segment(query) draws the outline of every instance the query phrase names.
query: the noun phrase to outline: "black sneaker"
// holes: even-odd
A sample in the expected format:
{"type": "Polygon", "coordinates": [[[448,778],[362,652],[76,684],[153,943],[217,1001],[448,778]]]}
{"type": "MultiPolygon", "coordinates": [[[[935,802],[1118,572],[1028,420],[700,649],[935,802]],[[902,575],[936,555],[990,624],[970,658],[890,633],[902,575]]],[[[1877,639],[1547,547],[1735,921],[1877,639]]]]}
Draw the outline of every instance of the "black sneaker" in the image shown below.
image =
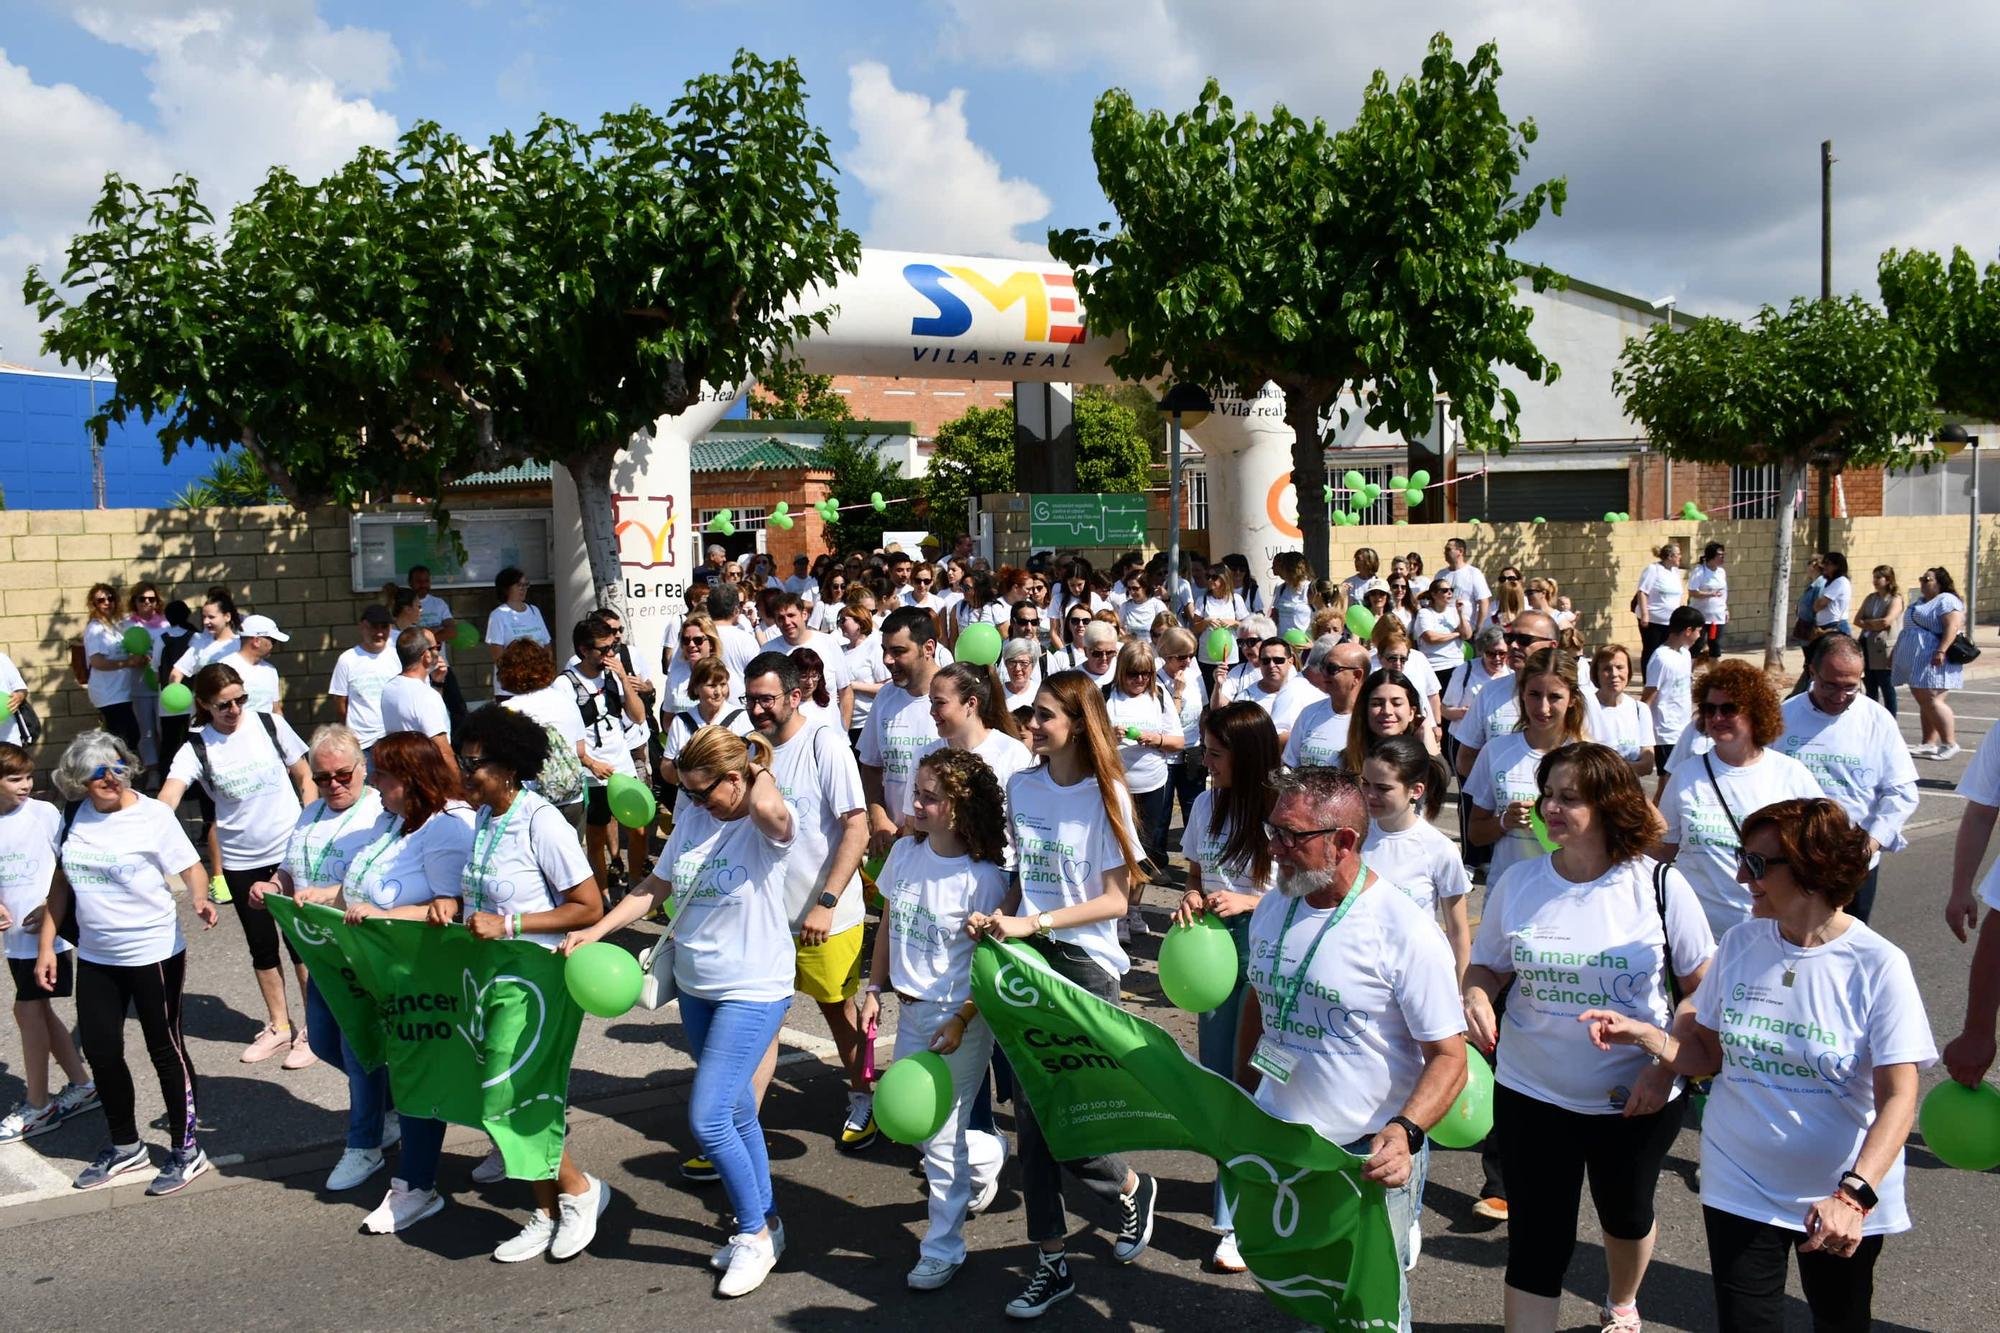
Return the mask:
{"type": "Polygon", "coordinates": [[[1131,1263],[1148,1249],[1153,1228],[1157,1186],[1155,1178],[1141,1174],[1134,1192],[1120,1195],[1122,1218],[1120,1230],[1114,1246],[1114,1256],[1120,1263],[1131,1263]]]}
{"type": "Polygon", "coordinates": [[[1019,1319],[1038,1318],[1054,1305],[1075,1292],[1075,1283],[1068,1267],[1066,1252],[1051,1253],[1042,1252],[1027,1287],[1004,1307],[1008,1317],[1019,1319]]]}

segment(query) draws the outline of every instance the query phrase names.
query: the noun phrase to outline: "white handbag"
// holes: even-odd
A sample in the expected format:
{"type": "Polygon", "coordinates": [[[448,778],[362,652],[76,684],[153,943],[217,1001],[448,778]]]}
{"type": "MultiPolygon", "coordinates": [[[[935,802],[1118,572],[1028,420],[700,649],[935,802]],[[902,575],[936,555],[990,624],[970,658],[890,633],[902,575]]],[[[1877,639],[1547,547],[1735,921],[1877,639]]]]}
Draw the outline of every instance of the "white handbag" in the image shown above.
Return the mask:
{"type": "Polygon", "coordinates": [[[678,994],[674,973],[675,951],[675,934],[685,902],[686,890],[676,895],[671,913],[672,922],[654,946],[641,952],[638,959],[643,973],[638,1005],[648,1010],[658,1010],[674,1002],[678,994]]]}

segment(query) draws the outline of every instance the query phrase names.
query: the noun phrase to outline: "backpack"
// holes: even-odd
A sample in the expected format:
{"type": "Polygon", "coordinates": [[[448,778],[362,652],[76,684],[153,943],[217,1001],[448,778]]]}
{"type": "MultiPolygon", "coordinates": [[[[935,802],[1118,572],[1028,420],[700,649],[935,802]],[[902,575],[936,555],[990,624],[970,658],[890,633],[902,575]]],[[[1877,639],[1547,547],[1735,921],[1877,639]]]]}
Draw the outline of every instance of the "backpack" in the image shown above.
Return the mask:
{"type": "Polygon", "coordinates": [[[699,731],[705,726],[714,725],[730,728],[737,719],[743,716],[743,710],[739,708],[731,710],[723,715],[714,724],[702,721],[698,711],[690,710],[679,715],[688,727],[690,736],[699,731]]]}
{"type": "Polygon", "coordinates": [[[601,692],[593,693],[585,683],[577,670],[570,668],[563,673],[571,682],[578,709],[586,727],[595,732],[598,723],[609,720],[620,726],[622,736],[624,704],[622,689],[615,674],[604,671],[601,692]]]}
{"type": "MultiPolygon", "coordinates": [[[[198,765],[198,780],[211,799],[215,796],[212,770],[206,743],[198,728],[191,728],[184,742],[195,753],[198,765]]],[[[282,747],[278,739],[277,725],[271,714],[258,712],[254,714],[262,723],[282,764],[282,747]]]]}
{"type": "Polygon", "coordinates": [[[163,680],[192,646],[193,633],[184,631],[177,635],[170,633],[163,637],[160,643],[160,659],[156,669],[156,675],[163,680]]]}
{"type": "Polygon", "coordinates": [[[584,785],[583,766],[574,749],[553,724],[544,723],[543,728],[547,742],[547,754],[540,770],[531,785],[546,800],[559,807],[574,803],[582,796],[584,785]]]}

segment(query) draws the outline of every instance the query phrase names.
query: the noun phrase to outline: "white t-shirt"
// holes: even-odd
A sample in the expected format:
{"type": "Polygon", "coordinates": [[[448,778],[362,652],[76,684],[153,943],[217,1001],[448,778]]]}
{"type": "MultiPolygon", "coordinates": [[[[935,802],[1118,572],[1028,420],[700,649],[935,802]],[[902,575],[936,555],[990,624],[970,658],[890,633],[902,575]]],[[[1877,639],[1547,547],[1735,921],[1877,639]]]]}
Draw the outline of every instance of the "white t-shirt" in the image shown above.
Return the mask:
{"type": "Polygon", "coordinates": [[[1692,712],[1691,684],[1692,664],[1690,650],[1663,645],[1656,649],[1646,666],[1645,685],[1657,691],[1649,706],[1657,743],[1670,745],[1676,742],[1691,720],[1692,712]]]}
{"type": "MultiPolygon", "coordinates": [[[[579,691],[592,705],[591,720],[586,720],[585,705],[577,704],[578,717],[583,723],[587,750],[592,758],[611,767],[618,774],[637,775],[631,752],[632,746],[628,730],[629,719],[623,710],[624,685],[619,686],[619,695],[606,698],[606,687],[611,678],[609,670],[601,670],[596,677],[585,675],[580,668],[573,672],[566,670],[554,684],[555,688],[570,689],[574,701],[579,691]]],[[[586,770],[584,775],[587,786],[602,786],[606,782],[586,770]]]]}
{"type": "MultiPolygon", "coordinates": [[[[216,825],[225,870],[249,870],[275,865],[282,859],[290,830],[302,813],[297,788],[287,769],[307,754],[305,744],[282,716],[272,717],[277,744],[261,722],[244,716],[233,733],[225,735],[209,724],[199,734],[208,752],[211,783],[206,787],[216,806],[216,825]]],[[[193,745],[183,745],[174,757],[167,777],[191,787],[197,785],[201,770],[193,745]]]]}
{"type": "Polygon", "coordinates": [[[818,581],[809,575],[792,575],[779,584],[782,589],[797,596],[808,605],[818,603],[820,596],[820,589],[818,581]]]}
{"type": "Polygon", "coordinates": [[[1653,746],[1658,743],[1654,729],[1652,711],[1630,696],[1621,695],[1611,709],[1605,709],[1600,702],[1590,728],[1593,739],[1614,749],[1629,760],[1638,758],[1642,753],[1651,753],[1653,746]]]}
{"type": "Polygon", "coordinates": [[[1735,880],[1740,842],[1729,815],[1738,826],[1764,806],[1787,799],[1820,797],[1825,794],[1809,770],[1787,755],[1767,748],[1753,765],[1734,767],[1712,753],[1673,770],[1658,805],[1667,827],[1662,841],[1679,848],[1675,863],[1692,885],[1705,910],[1712,931],[1718,938],[1749,917],[1751,904],[1747,888],[1735,880]],[[1716,792],[1718,784],[1727,800],[1727,813],[1716,792]],[[1708,776],[1711,763],[1715,781],[1708,776]]]}
{"type": "Polygon", "coordinates": [[[413,832],[405,834],[401,818],[389,814],[375,825],[376,836],[366,847],[354,853],[342,882],[344,900],[354,906],[364,902],[384,910],[426,904],[438,898],[458,898],[465,865],[472,849],[474,814],[468,804],[454,800],[413,832]]]}
{"type": "Polygon", "coordinates": [[[441,696],[426,679],[409,677],[398,674],[384,685],[380,700],[381,724],[384,733],[409,731],[429,737],[450,734],[450,718],[441,696]]]}
{"type": "Polygon", "coordinates": [[[750,815],[724,821],[691,802],[683,802],[677,810],[673,835],[662,861],[677,901],[674,972],[679,989],[700,999],[769,1002],[791,998],[796,968],[795,935],[785,911],[785,860],[794,843],[767,838],[750,815]]]}
{"type": "MultiPolygon", "coordinates": [[[[844,735],[833,727],[805,725],[786,743],[776,748],[771,770],[795,819],[793,853],[785,859],[784,903],[787,920],[795,930],[816,902],[827,867],[841,835],[843,815],[865,811],[866,803],[858,765],[844,735]]],[[[858,870],[844,883],[828,883],[824,889],[839,895],[830,930],[836,934],[860,925],[866,915],[858,870]]]]}
{"type": "Polygon", "coordinates": [[[1182,857],[1200,867],[1204,892],[1231,892],[1256,896],[1266,893],[1273,887],[1275,863],[1261,882],[1255,879],[1252,865],[1231,863],[1225,859],[1225,850],[1233,828],[1226,819],[1220,835],[1210,832],[1218,793],[1212,789],[1205,789],[1197,795],[1187,813],[1181,846],[1182,857]]]}
{"type": "MultiPolygon", "coordinates": [[[[1540,795],[1537,780],[1538,766],[1545,752],[1532,749],[1524,732],[1507,732],[1480,750],[1470,775],[1463,784],[1462,797],[1475,806],[1496,816],[1503,814],[1509,804],[1518,801],[1533,803],[1540,795]]],[[[1518,863],[1545,855],[1531,828],[1509,828],[1494,846],[1487,882],[1492,884],[1503,871],[1518,863]]]]}
{"type": "Polygon", "coordinates": [[[14,692],[25,690],[27,686],[17,667],[7,655],[0,653],[0,703],[10,704],[9,715],[6,721],[0,724],[0,742],[25,745],[24,730],[19,718],[13,715],[11,708],[11,696],[14,692]]]}
{"type": "Polygon", "coordinates": [[[243,681],[249,711],[272,713],[281,696],[280,678],[276,668],[267,660],[253,664],[238,651],[225,654],[216,660],[235,669],[243,681]]]}
{"type": "MultiPolygon", "coordinates": [[[[1505,677],[1499,678],[1480,689],[1464,717],[1452,725],[1451,734],[1462,745],[1478,749],[1484,749],[1501,736],[1514,733],[1519,721],[1519,707],[1511,672],[1505,677]],[[1500,683],[1500,688],[1492,688],[1493,683],[1500,683]]],[[[1586,691],[1587,700],[1593,697],[1586,691]]]]}
{"type": "Polygon", "coordinates": [[[1705,622],[1709,624],[1724,624],[1728,622],[1727,592],[1728,586],[1726,567],[1713,567],[1701,562],[1688,572],[1687,585],[1690,593],[1700,591],[1716,593],[1713,597],[1690,598],[1690,604],[1701,611],[1705,622]]]}
{"type": "Polygon", "coordinates": [[[1815,625],[1820,626],[1833,626],[1849,619],[1849,612],[1852,599],[1852,584],[1847,577],[1839,577],[1828,581],[1821,589],[1819,595],[1829,600],[1828,606],[1815,612],[1815,625]]]}
{"type": "Polygon", "coordinates": [[[400,660],[392,646],[371,654],[358,645],[343,652],[336,662],[329,687],[329,695],[347,698],[347,724],[365,748],[372,747],[388,730],[383,720],[382,695],[388,683],[400,674],[400,660]]]}
{"type": "MultiPolygon", "coordinates": [[[[1444,703],[1447,708],[1466,708],[1468,717],[1489,684],[1511,678],[1512,670],[1503,664],[1498,675],[1491,674],[1487,671],[1483,658],[1475,656],[1463,663],[1464,669],[1456,672],[1444,695],[1444,703]]],[[[1458,723],[1452,723],[1452,735],[1457,736],[1458,723]]]]}
{"type": "MultiPolygon", "coordinates": [[[[662,693],[667,702],[666,706],[673,712],[685,712],[693,709],[699,704],[689,684],[691,662],[678,654],[670,664],[665,679],[665,688],[662,693]]],[[[725,661],[725,666],[729,671],[729,699],[739,704],[745,694],[745,685],[739,670],[728,668],[725,661]]]]}
{"type": "Polygon", "coordinates": [[[288,836],[281,864],[296,888],[339,887],[344,881],[351,863],[386,832],[393,817],[385,815],[377,791],[364,787],[361,797],[344,811],[332,811],[322,799],[306,807],[288,836]]]}
{"type": "MultiPolygon", "coordinates": [[[[1166,693],[1170,707],[1175,707],[1174,700],[1176,684],[1180,686],[1180,698],[1177,710],[1185,745],[1190,746],[1201,744],[1200,717],[1206,705],[1207,688],[1199,669],[1190,664],[1178,682],[1162,665],[1155,674],[1166,693]]],[[[1170,765],[1186,762],[1186,748],[1167,757],[1170,765]]]]}
{"type": "Polygon", "coordinates": [[[1663,625],[1668,622],[1674,609],[1682,604],[1684,587],[1682,572],[1678,569],[1670,569],[1657,561],[1647,565],[1640,575],[1638,589],[1644,600],[1642,611],[1647,624],[1663,625]]]}
{"type": "MultiPolygon", "coordinates": [[[[1958,782],[1957,792],[1967,800],[1991,807],[2000,808],[2000,741],[1989,741],[1995,732],[1989,730],[1987,738],[1983,738],[1965,774],[1958,782]]],[[[1978,885],[1978,896],[1990,907],[2000,907],[2000,860],[1996,860],[1978,885]]]]}
{"type": "Polygon", "coordinates": [[[178,876],[199,864],[200,858],[173,812],[156,800],[138,794],[135,804],[106,814],[84,801],[60,850],[61,864],[70,886],[79,938],[77,956],[85,961],[110,966],[145,966],[179,954],[186,948],[168,876],[178,876]]]}
{"type": "Polygon", "coordinates": [[[883,924],[889,931],[889,983],[900,994],[924,1001],[962,1005],[970,993],[970,968],[976,943],[965,931],[965,921],[972,912],[994,913],[1005,899],[1010,883],[1009,872],[1002,866],[965,856],[945,857],[932,850],[926,837],[900,838],[891,849],[877,882],[884,898],[883,924]]]}
{"type": "Polygon", "coordinates": [[[740,697],[743,684],[743,675],[748,663],[764,650],[764,646],[752,631],[741,624],[723,621],[716,623],[716,630],[722,646],[722,660],[730,672],[732,687],[740,697]]]}
{"type": "Polygon", "coordinates": [[[1302,712],[1317,702],[1325,702],[1326,696],[1297,673],[1291,673],[1276,693],[1265,690],[1260,678],[1245,688],[1238,698],[1255,704],[1270,716],[1277,731],[1282,735],[1288,733],[1295,725],[1302,712]]]}
{"type": "Polygon", "coordinates": [[[862,764],[881,769],[885,807],[891,819],[900,824],[914,812],[913,795],[916,762],[923,749],[938,737],[926,693],[914,695],[892,682],[880,689],[859,740],[859,759],[862,764]]]}
{"type": "Polygon", "coordinates": [[[1428,604],[1420,603],[1413,622],[1412,636],[1425,661],[1437,672],[1454,670],[1465,665],[1464,640],[1456,636],[1462,623],[1456,604],[1449,602],[1443,611],[1434,610],[1428,604]],[[1437,642],[1426,642],[1421,636],[1433,633],[1450,633],[1455,637],[1437,642]]]}
{"type": "Polygon", "coordinates": [[[1112,686],[1106,699],[1106,707],[1129,788],[1135,795],[1156,791],[1167,783],[1169,775],[1166,755],[1159,748],[1127,738],[1126,728],[1135,727],[1145,735],[1182,732],[1181,721],[1164,687],[1156,684],[1141,695],[1131,696],[1122,687],[1112,686]]]}
{"type": "MultiPolygon", "coordinates": [[[[1413,653],[1406,661],[1402,671],[1416,691],[1420,716],[1429,721],[1436,721],[1436,715],[1432,701],[1442,695],[1442,686],[1430,663],[1422,656],[1413,653]]],[[[1383,666],[1378,653],[1371,652],[1369,670],[1371,674],[1383,666]]]]}
{"type": "MultiPolygon", "coordinates": [[[[971,752],[983,759],[994,773],[1004,796],[1014,775],[1035,766],[1034,756],[1024,743],[1000,731],[989,729],[981,742],[971,748],[971,752]]],[[[946,747],[947,743],[940,738],[924,746],[917,754],[916,760],[920,761],[929,754],[946,747]]]]}
{"type": "Polygon", "coordinates": [[[1433,921],[1443,900],[1465,896],[1471,889],[1471,879],[1456,843],[1419,815],[1406,829],[1386,832],[1372,823],[1361,847],[1362,858],[1370,868],[1407,895],[1433,921]]]}
{"type": "Polygon", "coordinates": [[[585,740],[586,730],[572,690],[568,681],[558,678],[547,687],[525,694],[507,696],[502,705],[543,725],[555,727],[567,747],[573,752],[577,742],[585,740]]]}
{"type": "Polygon", "coordinates": [[[436,594],[426,594],[417,601],[418,620],[417,624],[421,627],[435,630],[454,618],[447,603],[436,594]]]}
{"type": "Polygon", "coordinates": [[[951,614],[959,634],[975,623],[992,624],[1004,631],[1011,613],[1010,608],[996,596],[982,607],[974,608],[969,602],[962,599],[954,604],[951,614]]]}
{"type": "Polygon", "coordinates": [[[1127,634],[1135,636],[1149,636],[1155,618],[1168,609],[1165,603],[1156,596],[1150,596],[1142,600],[1127,599],[1118,609],[1121,626],[1127,634]]]}
{"type": "MultiPolygon", "coordinates": [[[[506,813],[496,818],[483,806],[475,817],[473,837],[460,882],[461,919],[469,919],[476,911],[528,915],[558,909],[570,889],[592,878],[593,872],[573,827],[558,809],[534,791],[520,791],[506,813]]],[[[560,944],[563,932],[528,932],[519,937],[552,949],[560,944]]]]}
{"type": "Polygon", "coordinates": [[[1341,767],[1353,713],[1335,713],[1331,699],[1322,696],[1318,701],[1307,706],[1297,715],[1284,747],[1282,758],[1286,767],[1341,767]]]}
{"type": "MultiPolygon", "coordinates": [[[[1125,865],[1125,855],[1094,776],[1068,786],[1058,785],[1045,765],[1018,774],[1008,786],[1008,805],[1021,887],[1021,912],[1030,916],[1090,901],[1101,894],[1103,875],[1125,865]]],[[[1053,939],[1080,947],[1112,975],[1121,978],[1131,965],[1117,938],[1114,920],[1106,919],[1083,925],[1055,929],[1053,939]]],[[[1138,844],[1136,819],[1129,791],[1120,783],[1111,797],[1136,850],[1138,844]]]]}
{"type": "Polygon", "coordinates": [[[1295,588],[1281,581],[1277,586],[1272,601],[1272,617],[1280,637],[1293,629],[1304,631],[1309,630],[1313,613],[1307,587],[1295,588]]]}
{"type": "Polygon", "coordinates": [[[531,603],[518,610],[503,603],[489,613],[484,642],[501,648],[518,639],[528,639],[545,646],[551,644],[551,637],[540,609],[531,603]]]}
{"type": "Polygon", "coordinates": [[[1614,864],[1604,875],[1586,883],[1573,883],[1556,871],[1551,856],[1518,865],[1491,881],[1470,961],[1513,981],[1507,994],[1496,1079],[1517,1092],[1580,1114],[1615,1114],[1623,1109],[1634,1082],[1653,1062],[1642,1050],[1624,1045],[1602,1054],[1583,1041],[1578,1016],[1590,1009],[1609,1009],[1661,1027],[1669,1026],[1669,1001],[1664,984],[1663,939],[1670,939],[1675,972],[1685,977],[1713,954],[1714,941],[1688,882],[1671,866],[1666,873],[1667,900],[1664,930],[1654,886],[1654,861],[1640,858],[1614,864]]]}
{"type": "MultiPolygon", "coordinates": [[[[1703,1205],[1770,1225],[1799,1231],[1809,1203],[1828,1196],[1841,1172],[1851,1167],[1875,1118],[1874,1072],[1887,1065],[1934,1065],[1938,1055],[1908,957],[1858,919],[1832,942],[1805,951],[1786,943],[1771,920],[1753,920],[1738,926],[1722,939],[1696,1000],[1696,1019],[1722,1037],[1723,1060],[1704,1116],[1701,1181],[1703,1205]]],[[[1904,1198],[1905,1161],[1902,1152],[1875,1186],[1879,1204],[1861,1223],[1864,1236],[1901,1232],[1911,1226],[1904,1198]]]]}
{"type": "MultiPolygon", "coordinates": [[[[1194,613],[1205,620],[1225,620],[1239,623],[1250,614],[1242,595],[1233,593],[1220,599],[1204,592],[1193,600],[1194,613]]],[[[1227,626],[1229,641],[1227,652],[1219,661],[1226,664],[1233,664],[1240,661],[1236,641],[1237,625],[1227,626]]],[[[1209,660],[1203,652],[1201,640],[1206,638],[1208,632],[1205,628],[1197,637],[1198,659],[1206,664],[1209,660]]]]}
{"type": "Polygon", "coordinates": [[[1251,915],[1247,980],[1256,991],[1262,1012],[1264,1037],[1298,1060],[1290,1078],[1282,1083],[1266,1074],[1255,1096],[1259,1105],[1281,1118],[1311,1125],[1332,1142],[1344,1145],[1373,1134],[1402,1109],[1425,1067],[1420,1042],[1442,1040],[1465,1031],[1453,957],[1442,934],[1408,897],[1380,878],[1371,880],[1338,923],[1324,932],[1283,1030],[1277,1029],[1281,993],[1289,992],[1301,962],[1336,909],[1316,910],[1302,900],[1267,893],[1251,915]]]}
{"type": "MultiPolygon", "coordinates": [[[[1886,851],[1900,851],[1906,844],[1902,829],[1918,807],[1917,774],[1895,719],[1878,702],[1856,696],[1842,713],[1830,715],[1821,711],[1806,691],[1786,700],[1781,709],[1784,730],[1771,747],[1803,763],[1829,796],[1886,851]]],[[[1969,796],[1961,782],[1959,792],[1969,796]]]]}
{"type": "MultiPolygon", "coordinates": [[[[129,702],[139,673],[133,669],[108,669],[90,665],[87,692],[92,705],[99,708],[129,702]]],[[[83,642],[86,660],[100,656],[113,660],[120,660],[146,654],[130,654],[122,644],[123,627],[108,626],[95,618],[85,625],[83,642]]]]}
{"type": "Polygon", "coordinates": [[[1473,618],[1479,601],[1492,601],[1491,589],[1482,572],[1468,563],[1456,569],[1442,568],[1435,577],[1447,580],[1453,589],[1453,601],[1462,617],[1468,620],[1473,618]]]}
{"type": "Polygon", "coordinates": [[[183,681],[190,681],[200,668],[227,657],[240,647],[240,636],[232,634],[228,639],[217,640],[204,629],[193,634],[188,648],[176,662],[169,675],[178,674],[183,681]]]}
{"type": "MultiPolygon", "coordinates": [[[[856,644],[843,646],[841,651],[846,679],[852,683],[887,683],[889,675],[881,656],[879,634],[871,633],[856,644]]],[[[851,728],[858,729],[864,726],[875,702],[875,695],[857,690],[853,697],[851,728]]]]}
{"type": "Polygon", "coordinates": [[[808,631],[802,642],[796,645],[789,644],[781,636],[773,639],[766,645],[766,650],[789,656],[800,649],[808,648],[816,652],[822,661],[824,683],[836,712],[839,692],[849,684],[846,647],[843,641],[833,635],[816,631],[808,631]]]}
{"type": "MultiPolygon", "coordinates": [[[[56,863],[62,812],[50,802],[28,799],[0,817],[0,900],[14,924],[4,931],[4,953],[8,959],[35,959],[39,950],[39,931],[24,929],[20,923],[46,902],[56,863]]],[[[57,938],[57,953],[69,950],[68,942],[57,938]]]]}
{"type": "MultiPolygon", "coordinates": [[[[701,726],[711,724],[702,720],[699,708],[675,715],[662,734],[662,753],[667,760],[677,763],[680,752],[701,726]]],[[[747,712],[738,703],[726,703],[713,722],[717,725],[723,725],[735,735],[746,736],[754,729],[747,712]]]]}

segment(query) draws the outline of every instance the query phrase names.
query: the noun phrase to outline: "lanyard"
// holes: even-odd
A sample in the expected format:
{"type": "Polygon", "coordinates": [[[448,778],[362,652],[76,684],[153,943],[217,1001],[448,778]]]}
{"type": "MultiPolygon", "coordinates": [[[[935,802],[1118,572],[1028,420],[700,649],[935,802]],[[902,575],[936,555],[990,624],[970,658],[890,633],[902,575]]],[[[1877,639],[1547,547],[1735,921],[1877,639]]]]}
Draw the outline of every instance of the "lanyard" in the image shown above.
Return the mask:
{"type": "Polygon", "coordinates": [[[317,887],[323,883],[322,876],[326,863],[337,843],[339,836],[365,802],[358,800],[347,810],[332,830],[316,859],[312,854],[310,843],[311,832],[322,820],[327,809],[324,798],[315,803],[321,811],[301,833],[301,860],[307,872],[307,887],[317,887]]]}
{"type": "Polygon", "coordinates": [[[505,834],[507,825],[528,794],[524,792],[517,796],[506,812],[496,821],[492,820],[490,808],[482,809],[476,829],[473,861],[468,867],[468,876],[473,891],[471,911],[484,910],[486,905],[485,887],[489,876],[491,862],[505,834]],[[489,828],[492,834],[487,840],[483,854],[478,849],[480,833],[489,828]]]}
{"type": "Polygon", "coordinates": [[[371,847],[367,858],[357,870],[351,870],[347,878],[373,903],[373,895],[367,892],[365,885],[367,872],[379,858],[401,835],[403,828],[403,818],[397,815],[395,822],[388,832],[371,847]]]}
{"type": "Polygon", "coordinates": [[[1288,985],[1277,975],[1277,965],[1281,962],[1283,945],[1295,920],[1301,899],[1291,899],[1279,938],[1278,958],[1273,966],[1273,988],[1278,997],[1274,1028],[1282,1032],[1295,1011],[1312,961],[1325,936],[1339,924],[1365,888],[1367,872],[1365,862],[1358,861],[1353,887],[1324,922],[1305,952],[1288,985]]]}

